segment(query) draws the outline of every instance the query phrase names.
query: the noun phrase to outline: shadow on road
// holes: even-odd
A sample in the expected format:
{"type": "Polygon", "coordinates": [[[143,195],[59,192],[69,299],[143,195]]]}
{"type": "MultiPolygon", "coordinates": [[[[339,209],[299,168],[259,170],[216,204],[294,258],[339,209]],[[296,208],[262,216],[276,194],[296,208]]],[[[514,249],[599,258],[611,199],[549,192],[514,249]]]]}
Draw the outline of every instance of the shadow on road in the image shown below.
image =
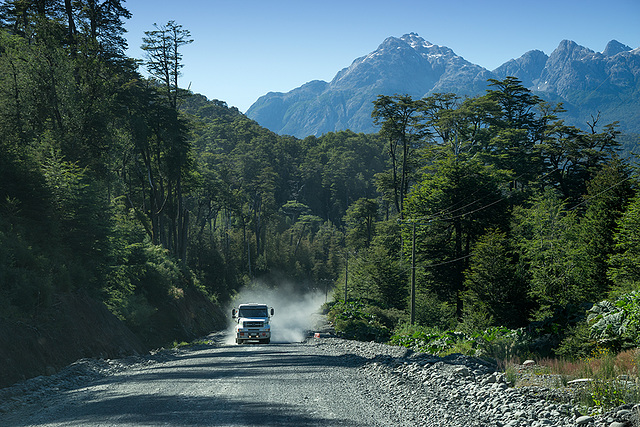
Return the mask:
{"type": "Polygon", "coordinates": [[[266,375],[271,376],[289,371],[293,367],[303,367],[321,370],[334,367],[359,367],[372,361],[354,354],[335,355],[305,354],[289,344],[271,344],[267,346],[254,346],[250,345],[213,347],[209,350],[202,350],[178,356],[173,360],[179,365],[179,369],[172,363],[151,366],[147,373],[142,372],[136,376],[136,381],[155,381],[161,378],[186,379],[215,379],[266,375]]]}
{"type": "Polygon", "coordinates": [[[318,426],[365,425],[342,419],[333,414],[328,418],[300,399],[299,395],[292,393],[292,401],[281,398],[279,402],[263,398],[269,393],[227,393],[214,388],[225,387],[233,392],[234,385],[244,382],[264,384],[270,387],[287,387],[284,377],[299,384],[309,380],[309,373],[326,371],[338,367],[357,367],[371,361],[355,355],[333,355],[317,354],[310,346],[295,344],[271,344],[267,345],[200,345],[195,348],[174,353],[163,361],[99,380],[86,387],[61,393],[50,405],[23,419],[4,424],[0,414],[0,424],[8,426],[47,425],[54,426],[87,425],[161,425],[190,426],[194,425],[259,426],[318,426]],[[207,388],[217,390],[210,396],[201,396],[207,388]]]}
{"type": "MultiPolygon", "coordinates": [[[[48,415],[45,425],[76,425],[80,426],[127,425],[217,426],[330,426],[355,425],[352,420],[329,419],[302,412],[300,408],[294,405],[252,402],[214,397],[196,397],[192,396],[144,394],[133,396],[102,397],[98,400],[90,400],[76,403],[74,412],[65,411],[48,415]]],[[[26,420],[5,426],[24,426],[33,425],[31,421],[26,420]]]]}

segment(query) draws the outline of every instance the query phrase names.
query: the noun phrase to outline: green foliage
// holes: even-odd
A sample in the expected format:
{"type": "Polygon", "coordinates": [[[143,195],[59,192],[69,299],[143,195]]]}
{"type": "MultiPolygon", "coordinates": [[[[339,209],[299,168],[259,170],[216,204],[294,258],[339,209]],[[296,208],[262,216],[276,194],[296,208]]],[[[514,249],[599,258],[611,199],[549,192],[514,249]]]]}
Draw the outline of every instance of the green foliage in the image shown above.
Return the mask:
{"type": "Polygon", "coordinates": [[[541,318],[549,314],[552,307],[556,305],[563,306],[567,304],[580,302],[582,297],[579,278],[575,274],[573,257],[576,249],[576,219],[575,212],[569,211],[557,192],[549,189],[543,194],[533,199],[532,207],[526,208],[518,208],[515,213],[514,229],[523,259],[527,264],[530,277],[529,295],[536,300],[541,307],[537,317],[541,318]]]}
{"type": "Polygon", "coordinates": [[[440,300],[437,295],[425,286],[417,286],[416,297],[416,307],[415,320],[418,325],[435,327],[443,330],[455,328],[456,322],[456,305],[449,302],[440,300]]]}
{"type": "Polygon", "coordinates": [[[583,392],[581,400],[586,407],[597,408],[605,410],[629,403],[635,403],[640,395],[640,390],[636,381],[631,380],[637,375],[635,366],[637,362],[637,352],[635,352],[635,360],[631,361],[632,366],[625,366],[624,356],[629,353],[615,353],[605,348],[596,347],[590,356],[584,359],[586,374],[591,380],[583,392]]]}
{"type": "Polygon", "coordinates": [[[161,247],[145,243],[133,243],[128,245],[120,252],[123,257],[122,264],[115,265],[108,277],[105,302],[111,311],[127,324],[133,331],[143,336],[150,336],[157,327],[157,314],[166,311],[166,307],[174,305],[183,299],[185,295],[190,289],[205,292],[190,271],[170,256],[169,252],[161,247]]]}
{"type": "Polygon", "coordinates": [[[406,347],[418,351],[442,356],[453,353],[459,353],[500,360],[511,358],[526,353],[526,336],[522,330],[512,330],[502,327],[495,327],[482,330],[477,330],[472,333],[467,333],[451,330],[441,331],[435,328],[404,325],[396,330],[390,341],[392,344],[406,347]]]}
{"type": "MultiPolygon", "coordinates": [[[[372,106],[372,116],[382,129],[376,136],[340,131],[302,140],[269,132],[223,102],[188,93],[177,86],[182,57],[177,49],[190,42],[189,32],[173,22],[146,33],[144,44],[153,80],[145,80],[136,70],[136,62],[124,56],[123,21],[131,14],[116,0],[107,8],[87,9],[85,2],[70,2],[71,13],[61,19],[56,8],[21,15],[13,7],[1,8],[0,61],[0,316],[34,316],[59,292],[80,290],[102,299],[114,313],[141,334],[153,334],[154,325],[168,325],[189,291],[222,302],[256,278],[269,285],[289,280],[302,289],[340,289],[346,277],[350,295],[367,304],[350,302],[335,305],[331,312],[339,332],[351,338],[384,341],[409,317],[408,284],[413,222],[416,226],[416,323],[454,332],[415,336],[426,348],[480,354],[512,354],[518,340],[495,326],[520,326],[535,306],[542,321],[531,327],[553,347],[575,322],[551,316],[556,308],[601,299],[613,286],[618,294],[637,289],[638,197],[626,206],[637,184],[625,164],[614,159],[617,132],[614,124],[597,130],[595,119],[588,133],[564,125],[556,116],[562,109],[544,103],[513,78],[492,82],[487,95],[463,100],[454,94],[435,94],[419,101],[405,95],[379,96],[372,106]]],[[[621,348],[636,342],[637,302],[633,295],[610,306],[599,304],[599,320],[591,326],[595,338],[621,348]]],[[[567,353],[578,353],[578,343],[565,340],[567,353]]]]}
{"type": "MultiPolygon", "coordinates": [[[[499,188],[500,174],[491,167],[474,160],[466,161],[450,153],[443,153],[441,159],[432,164],[429,170],[407,199],[405,206],[405,218],[410,222],[415,221],[416,245],[416,257],[419,263],[425,265],[425,279],[439,299],[455,305],[458,318],[462,315],[462,303],[461,298],[464,287],[464,271],[468,265],[469,251],[486,229],[502,225],[506,220],[507,206],[499,188]],[[478,209],[479,200],[486,204],[483,209],[478,209]]],[[[411,254],[413,238],[413,225],[403,227],[404,234],[405,254],[411,254]]]]}
{"type": "Polygon", "coordinates": [[[465,304],[465,312],[463,318],[457,325],[456,329],[467,334],[471,334],[478,330],[483,330],[489,328],[496,323],[495,322],[494,318],[487,312],[477,307],[470,310],[468,304],[465,304]]]}
{"type": "Polygon", "coordinates": [[[471,335],[477,349],[475,355],[481,357],[490,358],[494,360],[511,360],[517,357],[529,356],[530,352],[529,344],[530,342],[530,336],[522,329],[516,329],[514,330],[503,327],[492,327],[475,333],[471,335]]]}
{"type": "Polygon", "coordinates": [[[480,238],[474,248],[469,267],[465,275],[465,318],[471,317],[471,324],[482,325],[477,323],[482,317],[491,319],[488,323],[498,326],[521,327],[526,324],[529,310],[527,295],[526,281],[519,275],[515,252],[509,246],[509,241],[505,233],[497,231],[490,231],[480,238]],[[477,312],[480,316],[474,315],[477,312]]]}
{"type": "Polygon", "coordinates": [[[379,184],[386,183],[391,186],[382,190],[392,202],[397,213],[402,213],[405,199],[414,180],[417,167],[417,149],[424,144],[424,138],[428,132],[421,124],[423,117],[421,111],[425,102],[421,100],[414,100],[408,95],[401,95],[397,94],[392,96],[379,95],[375,101],[371,115],[375,124],[382,126],[379,133],[387,140],[387,150],[391,163],[390,179],[380,180],[379,184]]]}
{"type": "Polygon", "coordinates": [[[149,31],[145,31],[145,36],[141,47],[145,52],[147,57],[145,64],[149,73],[156,79],[163,84],[170,104],[175,109],[177,105],[178,95],[180,91],[178,84],[178,78],[180,74],[180,70],[183,66],[182,61],[182,54],[179,50],[181,46],[194,42],[190,37],[190,32],[174,21],[170,21],[165,25],[160,25],[154,24],[155,30],[149,31]]]}
{"type": "Polygon", "coordinates": [[[594,339],[599,346],[616,351],[636,347],[640,344],[640,292],[634,291],[632,293],[621,295],[613,302],[606,300],[600,302],[596,304],[589,310],[587,320],[590,331],[590,338],[594,339]]]}
{"type": "Polygon", "coordinates": [[[568,329],[566,336],[558,346],[555,352],[557,356],[570,360],[575,360],[584,359],[590,356],[596,347],[596,342],[591,338],[588,324],[586,321],[582,321],[568,329]]]}
{"type": "Polygon", "coordinates": [[[374,238],[375,228],[375,224],[378,214],[379,205],[375,200],[365,198],[356,200],[347,210],[345,219],[348,229],[347,236],[347,246],[355,250],[359,250],[368,248],[374,238]]]}
{"type": "Polygon", "coordinates": [[[613,281],[606,275],[609,268],[608,262],[612,255],[617,256],[614,239],[617,226],[633,194],[633,186],[627,165],[619,159],[614,158],[603,167],[587,184],[588,193],[585,197],[584,204],[586,208],[584,214],[580,220],[579,229],[577,235],[578,244],[574,263],[577,275],[580,279],[585,301],[598,301],[606,298],[609,292],[613,287],[613,281]]]}
{"type": "Polygon", "coordinates": [[[57,253],[60,248],[58,240],[54,239],[55,233],[51,228],[56,223],[51,217],[51,205],[47,196],[47,187],[41,174],[30,158],[18,157],[9,152],[0,150],[0,316],[31,316],[49,302],[56,285],[60,285],[65,279],[62,269],[57,268],[55,261],[59,259],[57,253]]]}
{"type": "Polygon", "coordinates": [[[11,226],[0,216],[0,295],[0,316],[20,317],[24,315],[32,315],[42,306],[48,304],[55,288],[54,283],[55,276],[51,275],[52,261],[48,256],[47,251],[43,247],[34,248],[24,236],[25,232],[21,227],[11,226]]]}
{"type": "Polygon", "coordinates": [[[561,343],[575,331],[580,331],[579,325],[586,319],[587,311],[591,305],[587,303],[577,305],[571,304],[561,307],[556,307],[545,316],[539,320],[533,321],[528,325],[528,329],[530,337],[530,342],[529,346],[532,352],[542,357],[547,357],[554,356],[557,348],[561,343]]]}
{"type": "Polygon", "coordinates": [[[627,209],[619,220],[617,232],[615,236],[615,251],[612,255],[609,262],[610,268],[608,271],[608,275],[615,284],[617,289],[621,292],[630,291],[637,289],[640,282],[640,194],[637,194],[631,201],[627,209]]]}
{"type": "Polygon", "coordinates": [[[463,333],[449,330],[450,331],[441,332],[436,329],[413,326],[405,326],[394,333],[390,341],[391,344],[410,348],[414,350],[438,355],[451,350],[459,343],[463,341],[467,341],[468,337],[463,333]]]}
{"type": "Polygon", "coordinates": [[[362,296],[375,301],[383,307],[390,307],[403,310],[407,306],[408,286],[407,275],[397,259],[390,255],[385,248],[374,246],[370,250],[358,255],[350,265],[350,278],[349,285],[356,296],[362,296]]]}
{"type": "MultiPolygon", "coordinates": [[[[373,180],[375,175],[384,171],[387,167],[383,152],[383,140],[377,135],[356,134],[350,131],[341,131],[334,133],[330,132],[318,138],[307,136],[295,150],[288,149],[293,153],[299,154],[298,171],[293,172],[289,179],[295,183],[295,187],[291,189],[293,193],[308,205],[313,213],[335,224],[339,224],[343,220],[347,209],[353,201],[364,198],[369,200],[377,195],[373,180]]],[[[288,140],[287,145],[293,145],[288,140]]]]}
{"type": "MultiPolygon", "coordinates": [[[[621,406],[628,402],[634,402],[637,400],[626,400],[626,396],[629,392],[629,386],[618,381],[607,381],[599,379],[595,379],[590,384],[588,393],[589,399],[586,403],[589,407],[593,406],[605,409],[614,408],[621,406]]],[[[637,397],[637,393],[633,398],[637,397]]]]}
{"type": "Polygon", "coordinates": [[[386,342],[389,338],[391,334],[391,330],[402,316],[396,311],[391,311],[387,312],[377,307],[368,305],[361,301],[351,301],[347,302],[341,301],[333,305],[328,312],[328,318],[334,325],[336,331],[342,338],[364,341],[386,342]]]}

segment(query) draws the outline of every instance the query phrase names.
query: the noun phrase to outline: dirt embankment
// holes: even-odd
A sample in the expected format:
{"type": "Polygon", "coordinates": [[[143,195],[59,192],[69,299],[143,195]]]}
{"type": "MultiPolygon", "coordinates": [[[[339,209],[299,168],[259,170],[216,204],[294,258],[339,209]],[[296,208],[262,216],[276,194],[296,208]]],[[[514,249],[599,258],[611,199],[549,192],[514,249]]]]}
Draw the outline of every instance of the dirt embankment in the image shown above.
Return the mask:
{"type": "Polygon", "coordinates": [[[77,360],[88,357],[114,358],[143,353],[175,341],[191,340],[215,330],[223,329],[225,325],[223,312],[202,294],[193,292],[186,292],[183,298],[158,309],[154,316],[156,321],[151,329],[134,333],[100,302],[83,293],[57,295],[54,304],[34,318],[22,320],[0,319],[0,388],[25,379],[41,375],[49,375],[77,360]]]}

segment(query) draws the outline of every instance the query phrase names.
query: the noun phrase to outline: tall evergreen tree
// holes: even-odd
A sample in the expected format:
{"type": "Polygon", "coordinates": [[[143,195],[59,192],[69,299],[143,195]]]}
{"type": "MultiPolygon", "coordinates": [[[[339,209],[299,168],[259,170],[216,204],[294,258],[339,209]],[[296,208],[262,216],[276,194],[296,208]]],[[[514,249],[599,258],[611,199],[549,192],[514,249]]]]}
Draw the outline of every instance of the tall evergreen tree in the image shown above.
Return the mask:
{"type": "Polygon", "coordinates": [[[577,220],[575,211],[569,211],[566,204],[556,190],[550,189],[542,194],[534,197],[530,207],[518,207],[515,211],[513,229],[518,248],[530,276],[529,294],[539,306],[537,317],[541,318],[551,313],[554,308],[584,301],[580,285],[580,279],[577,275],[574,256],[577,245],[577,220]]]}
{"type": "Polygon", "coordinates": [[[173,109],[177,109],[178,101],[180,90],[178,83],[181,68],[183,68],[182,55],[180,48],[194,41],[190,38],[190,31],[185,29],[174,21],[170,21],[164,25],[153,24],[156,30],[146,31],[143,40],[142,49],[146,52],[147,58],[145,62],[148,72],[156,79],[161,82],[169,104],[173,109]]]}
{"type": "MultiPolygon", "coordinates": [[[[507,220],[506,199],[500,188],[501,176],[496,170],[473,159],[465,160],[450,154],[441,160],[433,164],[420,182],[408,197],[405,208],[405,219],[421,224],[416,227],[417,256],[424,269],[429,282],[440,299],[456,305],[458,318],[462,315],[462,295],[464,279],[464,272],[468,266],[471,249],[478,238],[488,229],[494,227],[505,227],[507,220]]],[[[405,242],[412,242],[413,238],[409,238],[405,234],[405,242]]]]}
{"type": "Polygon", "coordinates": [[[613,159],[587,183],[588,192],[584,197],[584,202],[575,207],[586,210],[580,219],[576,260],[577,275],[581,278],[580,283],[585,300],[595,302],[605,299],[612,287],[612,283],[607,276],[609,258],[616,253],[614,249],[614,236],[616,232],[617,224],[625,211],[634,192],[634,182],[627,166],[619,159],[613,159]]]}
{"type": "Polygon", "coordinates": [[[422,113],[423,101],[419,100],[414,100],[408,95],[397,95],[391,96],[379,95],[374,104],[372,115],[375,124],[381,126],[380,133],[387,141],[387,149],[391,162],[391,179],[393,200],[396,211],[402,219],[404,201],[413,182],[417,159],[416,155],[417,151],[424,143],[424,139],[427,135],[423,122],[424,118],[422,113]]]}
{"type": "Polygon", "coordinates": [[[615,251],[610,258],[609,263],[608,277],[613,281],[617,292],[628,292],[637,290],[640,283],[640,196],[636,189],[636,193],[618,223],[618,228],[614,237],[615,247],[615,251]]]}
{"type": "Polygon", "coordinates": [[[492,321],[493,325],[515,328],[522,327],[528,320],[530,305],[528,298],[527,284],[520,270],[516,251],[512,247],[506,233],[496,230],[490,230],[478,239],[474,246],[468,269],[465,273],[465,289],[464,293],[465,309],[465,315],[475,319],[476,314],[487,314],[492,321]]]}

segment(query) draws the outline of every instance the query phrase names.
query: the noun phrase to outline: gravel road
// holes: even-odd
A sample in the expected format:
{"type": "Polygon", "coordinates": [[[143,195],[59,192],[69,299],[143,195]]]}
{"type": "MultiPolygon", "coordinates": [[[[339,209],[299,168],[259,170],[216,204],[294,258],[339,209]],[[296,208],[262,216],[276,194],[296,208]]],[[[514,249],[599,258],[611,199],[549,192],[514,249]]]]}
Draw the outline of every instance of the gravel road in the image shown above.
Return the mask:
{"type": "Polygon", "coordinates": [[[117,360],[84,359],[52,376],[35,378],[0,391],[0,426],[148,426],[163,425],[186,426],[399,426],[591,426],[620,427],[633,425],[638,408],[630,405],[596,417],[581,414],[560,396],[536,388],[518,389],[508,387],[502,374],[496,373],[491,365],[477,359],[456,355],[443,358],[409,352],[402,348],[373,343],[363,343],[328,337],[309,339],[303,343],[287,343],[264,345],[229,345],[217,334],[210,343],[174,350],[166,350],[150,355],[117,360]]]}

